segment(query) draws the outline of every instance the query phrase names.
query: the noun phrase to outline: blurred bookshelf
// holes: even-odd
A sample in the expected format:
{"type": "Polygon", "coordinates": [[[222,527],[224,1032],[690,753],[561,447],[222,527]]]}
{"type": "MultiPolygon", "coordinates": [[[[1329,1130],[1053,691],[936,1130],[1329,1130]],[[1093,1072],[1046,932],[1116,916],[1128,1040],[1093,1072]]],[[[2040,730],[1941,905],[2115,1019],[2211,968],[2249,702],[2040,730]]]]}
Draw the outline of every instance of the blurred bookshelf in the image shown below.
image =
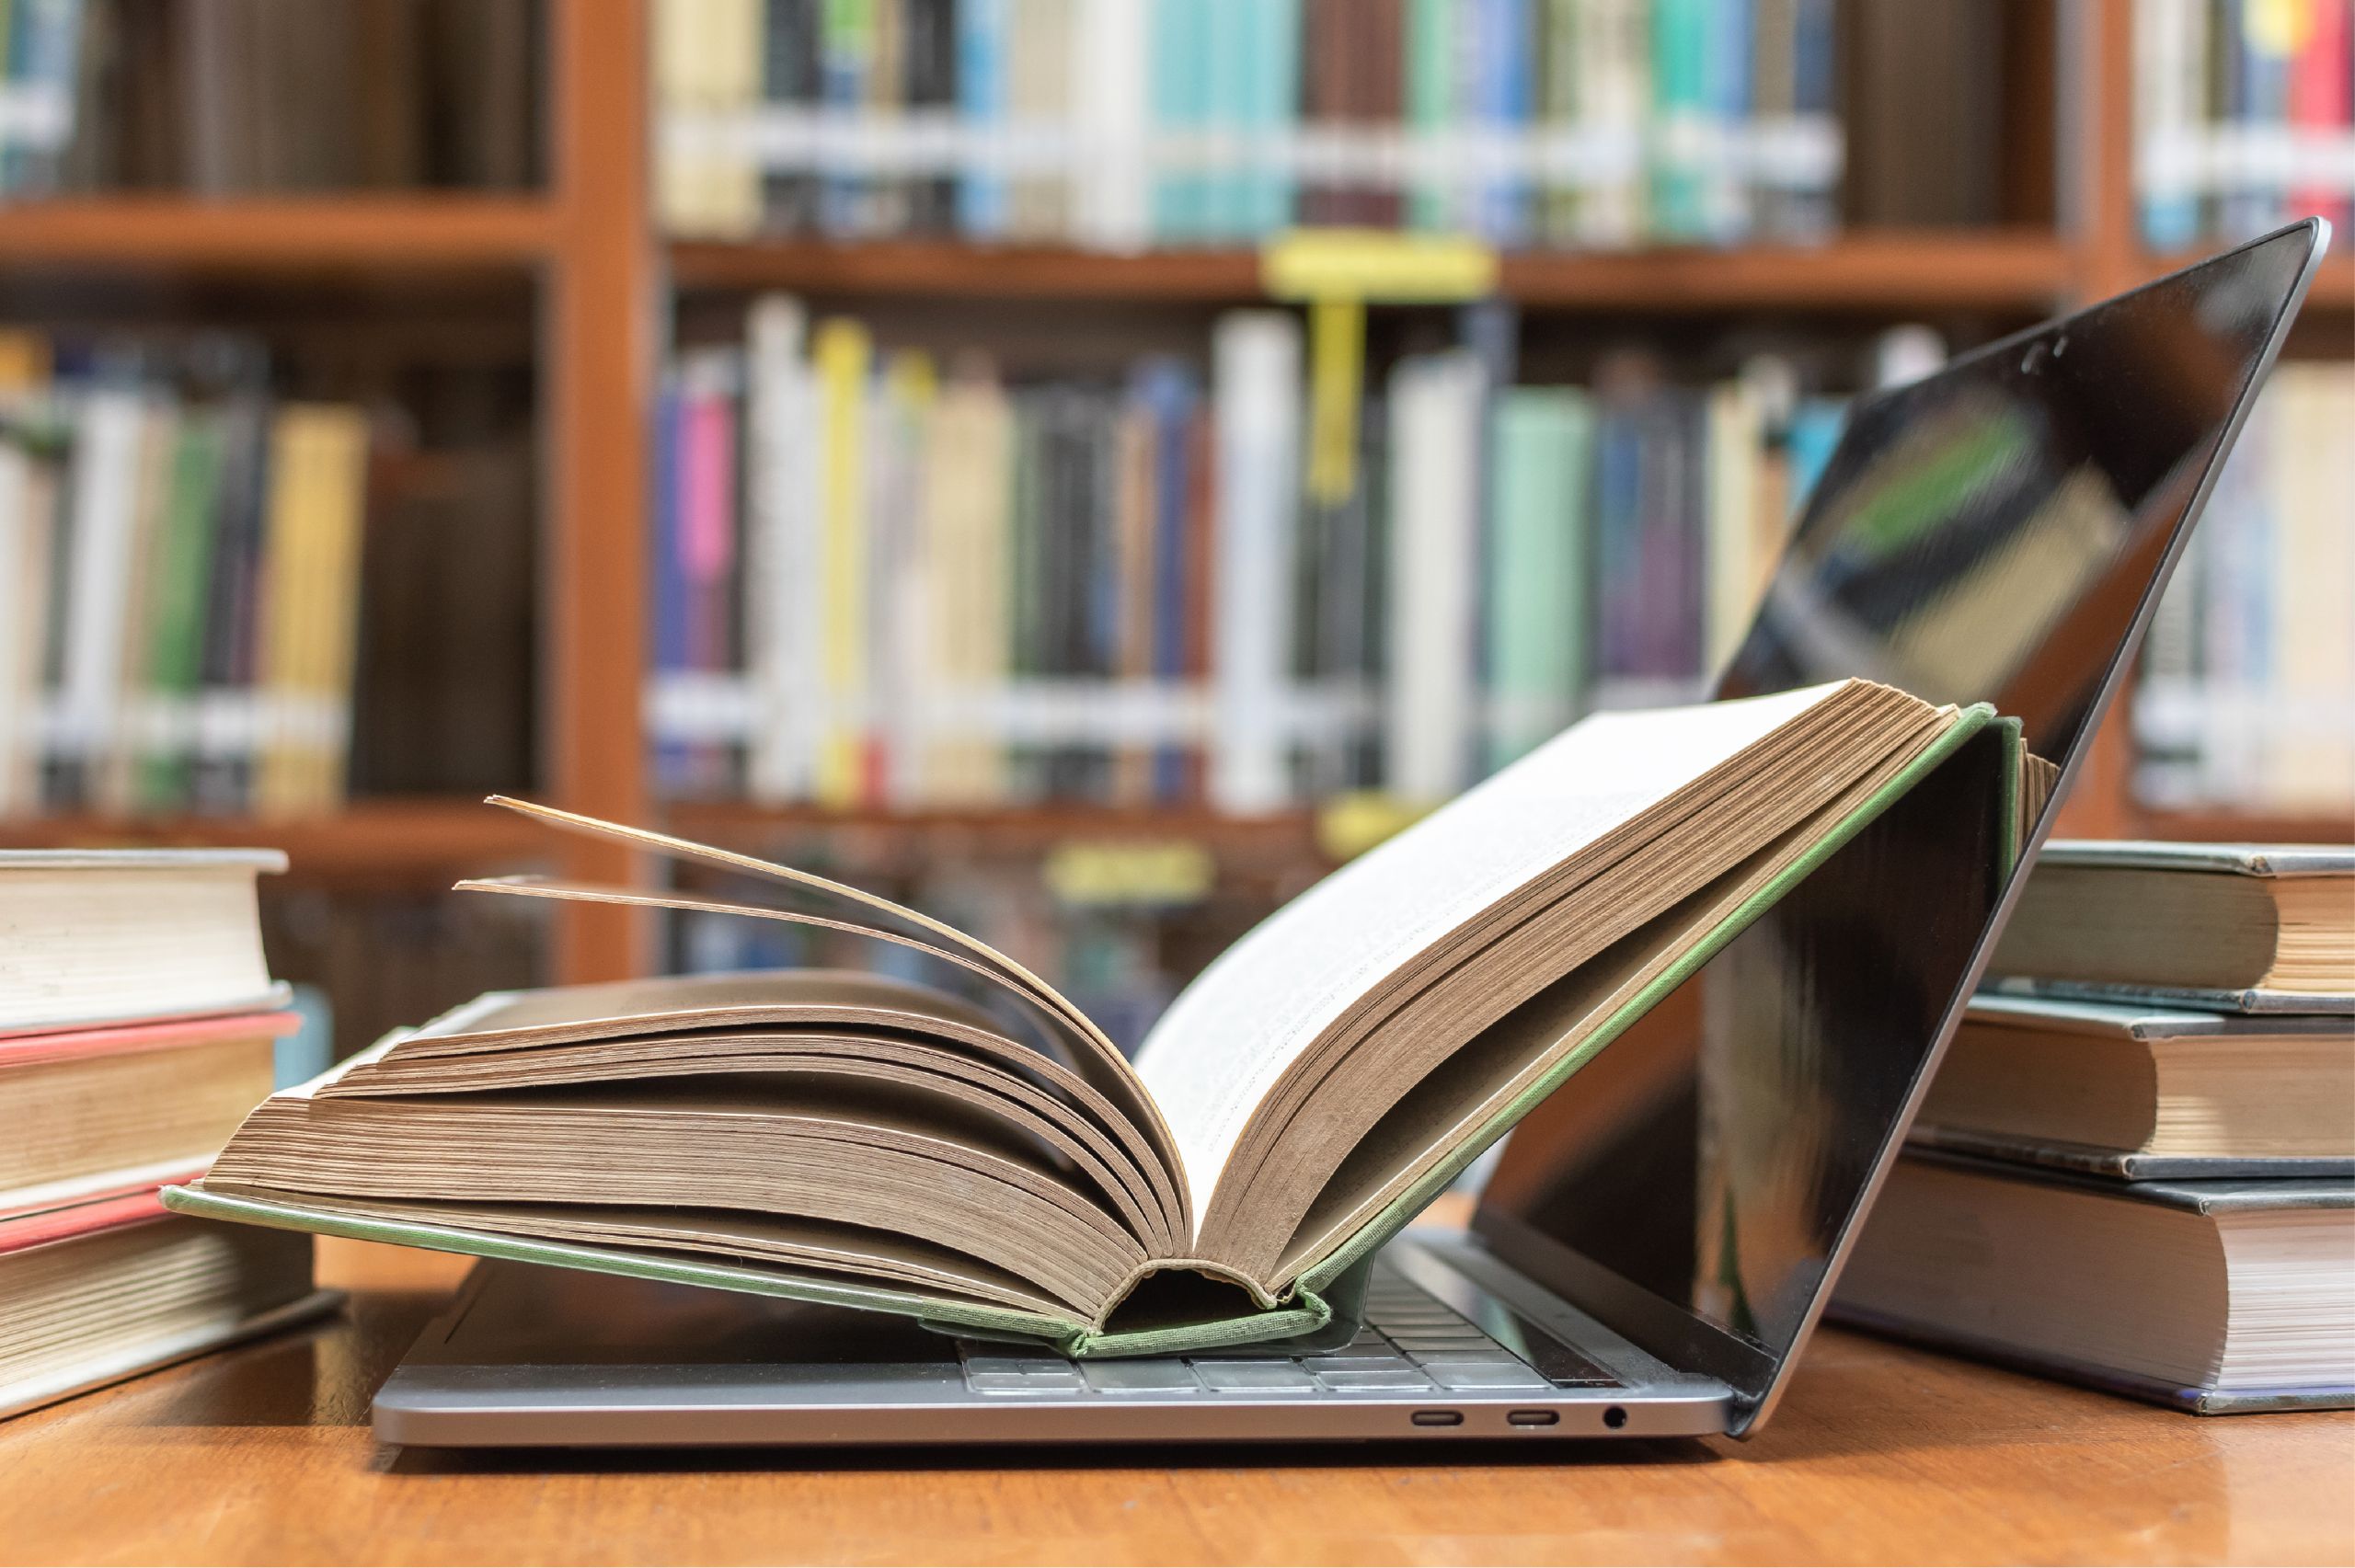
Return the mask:
{"type": "MultiPolygon", "coordinates": [[[[1291,202],[1251,186],[1242,219],[1189,217],[1205,182],[1248,171],[1217,133],[1195,134],[1168,203],[1122,201],[1083,178],[1040,218],[976,218],[955,197],[964,155],[919,109],[959,103],[959,53],[936,36],[944,17],[1010,14],[1068,28],[1152,113],[1184,113],[1084,0],[821,7],[787,0],[606,0],[497,7],[500,77],[454,86],[408,44],[409,109],[365,108],[395,152],[361,138],[343,155],[365,177],[278,166],[290,138],[258,133],[252,163],[98,179],[105,160],[38,146],[61,86],[0,93],[0,324],[22,328],[130,307],[140,322],[258,333],[285,395],[349,397],[371,416],[370,548],[389,527],[384,483],[434,518],[454,567],[411,570],[408,636],[433,629],[432,594],[466,592],[467,542],[511,522],[528,533],[528,657],[505,727],[517,752],[482,778],[437,784],[432,770],[359,758],[343,803],[291,816],[99,814],[75,807],[0,819],[0,844],[264,842],[286,848],[302,876],[423,897],[452,875],[535,863],[589,881],[626,879],[630,857],[610,845],[553,842],[469,799],[477,784],[742,848],[793,853],[905,892],[941,862],[994,861],[1027,887],[1063,846],[1193,844],[1217,881],[1272,898],[1379,830],[1379,773],[1329,773],[1238,811],[1216,806],[1200,778],[1084,801],[1042,786],[980,804],[757,799],[737,781],[684,792],[664,784],[661,704],[646,693],[662,634],[654,567],[665,386],[690,358],[741,350],[750,313],[778,294],[871,332],[876,365],[913,348],[945,369],[976,347],[1020,374],[1120,388],[1148,360],[1209,367],[1223,316],[1273,305],[1255,238],[1293,221],[1481,232],[1496,181],[1426,204],[1433,164],[1384,132],[1419,114],[1399,51],[1447,5],[1390,3],[1389,42],[1304,66],[1292,83],[1291,202]],[[528,409],[518,430],[436,443],[437,398],[397,353],[494,361],[500,392],[528,409]],[[907,73],[899,109],[830,116],[802,29],[833,25],[875,98],[881,59],[907,73]],[[465,100],[500,121],[502,152],[469,162],[425,141],[426,106],[465,100]],[[833,189],[882,192],[899,219],[826,219],[833,189]],[[680,158],[705,160],[703,198],[679,197],[680,158]],[[474,446],[520,444],[521,463],[478,463],[474,446]]],[[[1887,328],[1921,323],[1956,350],[2161,272],[2246,230],[2253,204],[2208,200],[2190,234],[2148,224],[2150,106],[2136,97],[2138,28],[2165,8],[2126,1],[1655,3],[1688,20],[1836,28],[1837,77],[1827,98],[1752,105],[1798,173],[1763,166],[1736,223],[1708,213],[1660,233],[1611,219],[1601,240],[1547,201],[1572,140],[1519,156],[1487,120],[1466,132],[1475,166],[1531,181],[1523,213],[1492,234],[1504,327],[1532,383],[1590,386],[1615,346],[1657,338],[1672,374],[1702,399],[1762,348],[1799,365],[1806,390],[1858,390],[1887,328]],[[1911,133],[1970,187],[1921,195],[1879,127],[1910,48],[1957,64],[1911,133]]],[[[2064,831],[2341,841],[2355,836],[2355,802],[2290,807],[2141,796],[2131,693],[2069,804],[2064,831]]],[[[535,951],[534,979],[604,979],[695,957],[617,910],[567,906],[504,955],[535,951]]],[[[281,63],[365,48],[371,27],[457,27],[437,0],[369,0],[324,43],[270,0],[231,0],[273,28],[281,63]]],[[[1373,307],[1366,331],[1367,383],[1458,338],[1454,309],[1373,307]]],[[[2345,361],[2355,336],[2355,258],[2327,260],[2292,350],[2303,362],[2345,361]]],[[[121,18],[178,10],[83,0],[126,90],[145,48],[121,18]]],[[[1029,79],[1030,112],[1101,117],[1133,157],[1134,111],[1029,79]]],[[[1638,19],[1643,5],[1528,0],[1501,17],[1638,19]]],[[[1667,137],[1700,172],[1741,119],[1702,114],[1703,132],[1667,137]]],[[[392,755],[447,748],[410,691],[392,755]]],[[[983,168],[1019,185],[1071,152],[983,168]]],[[[1197,957],[1248,898],[1178,944],[1197,957]]],[[[1331,18],[1314,2],[1265,9],[1314,29],[1331,18]]],[[[357,733],[377,721],[363,645],[357,733]]],[[[1493,115],[1547,115],[1543,70],[1529,101],[1493,115]]],[[[1155,6],[1120,3],[1103,11],[1151,26],[1155,6]]],[[[479,655],[444,649],[454,681],[479,655]]]]}

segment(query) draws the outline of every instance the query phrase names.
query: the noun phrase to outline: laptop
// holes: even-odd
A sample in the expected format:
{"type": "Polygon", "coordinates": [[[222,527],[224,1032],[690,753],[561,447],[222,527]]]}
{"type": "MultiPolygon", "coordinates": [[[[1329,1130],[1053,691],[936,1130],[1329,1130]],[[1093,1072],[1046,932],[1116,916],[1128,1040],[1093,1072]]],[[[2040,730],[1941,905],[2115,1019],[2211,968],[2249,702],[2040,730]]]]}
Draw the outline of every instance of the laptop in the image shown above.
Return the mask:
{"type": "MultiPolygon", "coordinates": [[[[1984,732],[1846,846],[1516,1128],[1484,1177],[1468,1233],[1407,1232],[1378,1257],[1361,1322],[1315,1339],[1191,1356],[1074,1362],[1038,1348],[941,1336],[903,1319],[599,1275],[486,1262],[376,1395],[375,1433],[390,1442],[454,1447],[1550,1440],[1753,1433],[1770,1417],[2016,894],[2020,870],[2006,873],[2002,741],[1984,732]]],[[[2190,528],[2306,291],[2329,230],[2309,219],[2085,311],[1961,356],[1936,374],[1859,401],[1718,692],[1740,696],[1855,675],[2021,717],[2028,747],[2074,776],[2190,528]]]]}

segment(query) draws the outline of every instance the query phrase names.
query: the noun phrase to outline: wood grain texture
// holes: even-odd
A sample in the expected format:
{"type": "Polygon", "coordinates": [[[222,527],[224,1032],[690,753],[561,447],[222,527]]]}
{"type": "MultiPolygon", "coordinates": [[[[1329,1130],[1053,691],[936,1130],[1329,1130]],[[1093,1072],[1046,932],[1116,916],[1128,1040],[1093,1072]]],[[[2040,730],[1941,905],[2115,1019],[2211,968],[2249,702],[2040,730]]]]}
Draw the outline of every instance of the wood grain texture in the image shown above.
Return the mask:
{"type": "MultiPolygon", "coordinates": [[[[541,709],[546,768],[557,804],[588,815],[635,825],[648,820],[640,690],[646,667],[644,564],[649,478],[657,270],[646,220],[649,186],[645,8],[639,0],[600,0],[552,7],[549,48],[558,236],[548,319],[548,457],[553,501],[544,568],[550,681],[541,709]]],[[[649,957],[645,923],[623,908],[571,903],[556,910],[555,979],[564,982],[607,980],[642,972],[649,957]]],[[[581,882],[628,882],[634,858],[619,844],[573,836],[561,844],[565,874],[581,882]]]]}
{"type": "Polygon", "coordinates": [[[552,209],[537,197],[403,193],[211,200],[176,195],[108,195],[0,207],[0,268],[33,263],[76,264],[190,273],[247,272],[286,278],[321,270],[367,273],[482,269],[527,269],[548,258],[556,228],[552,209]]]}
{"type": "Polygon", "coordinates": [[[458,1260],[339,1243],[321,1269],[356,1291],[343,1322],[190,1364],[0,1425],[0,1562],[2300,1562],[2355,1556],[2355,1413],[2196,1419],[1831,1331],[1820,1336],[1772,1426],[1752,1443],[1594,1444],[1565,1456],[1455,1448],[1369,1462],[1347,1450],[1141,1452],[1105,1465],[1069,1450],[997,1460],[909,1454],[520,1455],[488,1460],[381,1448],[367,1430],[369,1397],[454,1280],[458,1260]]]}
{"type": "MultiPolygon", "coordinates": [[[[1502,260],[1500,291],[1532,308],[1662,311],[1674,314],[1783,308],[1866,312],[1986,308],[2040,313],[2069,291],[2071,254],[2049,231],[2023,229],[1965,233],[1856,231],[1823,246],[1512,254],[1502,260]]],[[[756,239],[739,242],[681,242],[668,247],[672,279],[683,289],[786,288],[814,294],[970,298],[1110,299],[1141,303],[1255,303],[1264,299],[1257,254],[1247,250],[1178,250],[1109,256],[1055,246],[986,246],[950,242],[897,241],[847,245],[799,239],[756,239]]]]}

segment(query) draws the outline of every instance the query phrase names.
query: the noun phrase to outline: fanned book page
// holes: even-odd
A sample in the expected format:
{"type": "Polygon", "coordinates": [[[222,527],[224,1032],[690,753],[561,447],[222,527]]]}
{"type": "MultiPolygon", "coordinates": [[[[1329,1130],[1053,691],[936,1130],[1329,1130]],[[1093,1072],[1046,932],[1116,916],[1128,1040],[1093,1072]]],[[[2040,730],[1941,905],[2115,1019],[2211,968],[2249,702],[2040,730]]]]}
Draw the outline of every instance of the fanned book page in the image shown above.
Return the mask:
{"type": "Polygon", "coordinates": [[[499,802],[554,825],[729,875],[729,896],[520,877],[460,885],[503,896],[603,901],[830,926],[924,955],[942,985],[829,970],[693,977],[486,996],[257,1108],[201,1184],[172,1194],[176,1207],[233,1218],[877,1307],[974,1331],[1040,1336],[1081,1355],[1232,1343],[1303,1332],[1327,1321],[1345,1274],[1452,1173],[1991,717],[1850,681],[1754,700],[1589,718],[1326,879],[1249,933],[1181,993],[1132,1065],[1072,1002],[1003,953],[872,894],[725,851],[519,802],[499,802]]]}

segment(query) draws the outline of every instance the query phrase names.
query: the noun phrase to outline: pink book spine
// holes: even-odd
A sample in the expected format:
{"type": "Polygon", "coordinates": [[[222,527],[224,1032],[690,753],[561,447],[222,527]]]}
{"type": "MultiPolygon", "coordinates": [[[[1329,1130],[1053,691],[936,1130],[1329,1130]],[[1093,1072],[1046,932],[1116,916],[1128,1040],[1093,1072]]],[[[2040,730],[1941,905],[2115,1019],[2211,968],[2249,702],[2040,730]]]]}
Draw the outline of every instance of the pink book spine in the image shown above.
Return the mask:
{"type": "Polygon", "coordinates": [[[730,401],[723,392],[706,390],[697,393],[689,406],[683,483],[682,564],[695,611],[692,624],[693,660],[698,670],[720,670],[728,667],[730,640],[726,599],[734,562],[735,436],[730,401]]]}
{"type": "MultiPolygon", "coordinates": [[[[2290,118],[2301,146],[2302,159],[2317,160],[2322,147],[2349,124],[2349,55],[2350,40],[2349,0],[2307,0],[2306,34],[2291,67],[2290,118]]],[[[2291,195],[2291,216],[2321,215],[2338,224],[2346,222],[2349,196],[2326,181],[2303,184],[2291,195]]]]}

